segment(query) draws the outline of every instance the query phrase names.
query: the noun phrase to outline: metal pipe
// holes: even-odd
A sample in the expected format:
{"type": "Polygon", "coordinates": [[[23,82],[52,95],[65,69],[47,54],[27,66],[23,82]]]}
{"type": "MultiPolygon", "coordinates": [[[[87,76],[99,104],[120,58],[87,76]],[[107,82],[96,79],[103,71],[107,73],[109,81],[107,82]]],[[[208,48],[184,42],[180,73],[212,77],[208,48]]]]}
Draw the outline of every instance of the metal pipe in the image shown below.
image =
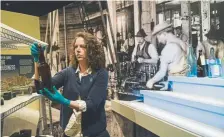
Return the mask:
{"type": "Polygon", "coordinates": [[[53,135],[53,128],[52,115],[51,106],[51,102],[48,98],[48,103],[49,107],[48,105],[49,109],[49,114],[50,128],[50,134],[53,135]]]}
{"type": "Polygon", "coordinates": [[[192,45],[192,33],[191,20],[192,16],[191,15],[191,4],[189,0],[187,4],[188,6],[188,13],[189,21],[188,19],[189,23],[189,44],[192,45]]]}
{"type": "MultiPolygon", "coordinates": [[[[47,19],[47,23],[45,37],[45,41],[43,42],[47,42],[48,38],[48,32],[49,28],[48,30],[49,24],[49,15],[48,13],[47,19]]],[[[44,56],[47,57],[47,50],[44,51],[44,56]]]]}
{"type": "Polygon", "coordinates": [[[82,21],[83,26],[84,28],[84,20],[81,14],[81,10],[82,10],[81,6],[78,6],[78,9],[81,21],[82,21]]]}
{"type": "Polygon", "coordinates": [[[48,34],[48,30],[49,18],[49,13],[47,19],[47,23],[46,26],[47,24],[46,28],[45,39],[44,43],[45,42],[47,41],[48,34]]]}
{"type": "MultiPolygon", "coordinates": [[[[107,4],[107,9],[106,10],[108,14],[107,14],[109,22],[109,25],[111,32],[112,41],[116,48],[117,46],[117,44],[115,40],[114,36],[116,36],[116,33],[115,35],[112,27],[112,22],[110,17],[110,13],[108,9],[108,5],[107,4]]],[[[115,52],[115,59],[118,64],[120,63],[120,62],[117,55],[117,50],[118,49],[114,48],[115,52]]],[[[117,69],[120,70],[119,67],[119,65],[117,69]]],[[[117,71],[115,68],[116,71],[114,72],[118,72],[117,71]]]]}
{"type": "Polygon", "coordinates": [[[42,120],[41,124],[44,130],[48,129],[47,128],[47,119],[46,106],[46,102],[44,97],[41,97],[40,100],[40,115],[42,118],[41,122],[42,120]]]}
{"type": "MultiPolygon", "coordinates": [[[[117,57],[117,54],[116,55],[117,51],[116,48],[114,48],[115,52],[115,59],[113,57],[114,57],[112,51],[112,49],[109,38],[107,34],[106,24],[105,19],[103,15],[102,4],[101,6],[101,1],[98,0],[98,2],[100,10],[102,20],[104,28],[105,36],[106,34],[107,42],[108,46],[111,57],[112,64],[114,69],[115,74],[117,74],[118,70],[117,72],[117,69],[120,70],[118,65],[118,69],[115,65],[115,61],[116,57],[117,59],[117,63],[119,63],[119,61],[117,57]]],[[[108,15],[107,13],[109,24],[110,30],[113,44],[116,46],[116,42],[114,42],[112,25],[110,17],[110,14],[108,8],[108,4],[107,7],[107,11],[108,15]]],[[[113,98],[118,99],[118,96],[115,88],[115,95],[114,95],[115,97],[113,98]]]]}
{"type": "Polygon", "coordinates": [[[88,23],[85,17],[85,11],[83,2],[81,2],[82,15],[83,14],[84,15],[83,19],[84,19],[86,29],[88,30],[88,23]]]}
{"type": "MultiPolygon", "coordinates": [[[[52,35],[52,25],[51,18],[52,20],[51,15],[53,13],[50,13],[50,68],[52,69],[53,64],[52,63],[52,38],[53,40],[52,35]]],[[[49,107],[49,113],[50,127],[50,133],[52,136],[53,132],[52,117],[51,109],[51,105],[50,101],[48,101],[49,107]]]]}
{"type": "Polygon", "coordinates": [[[216,23],[217,11],[216,13],[217,9],[217,5],[216,0],[214,2],[214,15],[215,21],[214,19],[215,28],[217,28],[217,23],[216,25],[217,21],[216,23]]]}
{"type": "MultiPolygon", "coordinates": [[[[50,36],[50,40],[49,45],[51,49],[52,45],[52,17],[51,16],[52,12],[50,12],[49,15],[49,20],[50,18],[49,23],[49,28],[50,28],[49,32],[50,36]]],[[[49,64],[49,60],[46,55],[47,61],[48,65],[49,64]]],[[[50,63],[50,65],[51,65],[51,64],[50,63]]]]}
{"type": "MultiPolygon", "coordinates": [[[[101,15],[102,20],[105,34],[107,38],[107,42],[108,40],[107,44],[109,45],[108,48],[109,46],[109,51],[112,56],[112,51],[111,47],[107,33],[106,28],[106,23],[104,18],[103,13],[101,2],[102,1],[98,1],[101,15]]],[[[115,68],[115,73],[116,71],[115,61],[113,57],[110,59],[112,59],[112,63],[114,68],[115,68]]],[[[112,32],[112,28],[110,24],[109,26],[110,26],[111,33],[112,32]]],[[[113,35],[112,37],[112,42],[113,40],[113,35]]],[[[115,50],[115,55],[116,53],[116,48],[115,50]]]]}
{"type": "MultiPolygon", "coordinates": [[[[137,34],[137,33],[140,29],[140,18],[139,5],[139,1],[134,1],[134,35],[137,34]]],[[[135,42],[135,46],[137,46],[137,42],[135,42]]]]}
{"type": "Polygon", "coordinates": [[[64,28],[64,42],[65,46],[64,44],[65,51],[66,61],[66,68],[68,64],[68,59],[67,46],[67,37],[66,33],[67,35],[66,28],[66,20],[65,22],[66,16],[65,12],[66,10],[64,5],[63,10],[63,14],[64,28]]]}

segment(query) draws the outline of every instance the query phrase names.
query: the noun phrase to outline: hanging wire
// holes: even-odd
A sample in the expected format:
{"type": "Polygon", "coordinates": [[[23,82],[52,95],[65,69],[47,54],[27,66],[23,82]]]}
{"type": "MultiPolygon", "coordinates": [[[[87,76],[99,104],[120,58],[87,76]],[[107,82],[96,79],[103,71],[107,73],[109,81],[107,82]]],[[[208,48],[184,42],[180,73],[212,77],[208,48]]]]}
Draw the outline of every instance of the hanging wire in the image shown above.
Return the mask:
{"type": "Polygon", "coordinates": [[[89,26],[88,22],[85,17],[85,11],[83,2],[81,2],[82,15],[84,16],[83,19],[85,26],[86,24],[86,28],[88,31],[88,24],[89,26]]]}

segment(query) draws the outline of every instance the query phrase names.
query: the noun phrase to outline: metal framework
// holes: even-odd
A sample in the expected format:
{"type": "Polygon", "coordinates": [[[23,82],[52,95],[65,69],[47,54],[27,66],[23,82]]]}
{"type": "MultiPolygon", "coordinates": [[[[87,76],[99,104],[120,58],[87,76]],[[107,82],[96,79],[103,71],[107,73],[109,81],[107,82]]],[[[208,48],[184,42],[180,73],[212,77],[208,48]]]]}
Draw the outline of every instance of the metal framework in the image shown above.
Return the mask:
{"type": "MultiPolygon", "coordinates": [[[[15,44],[24,44],[28,46],[35,42],[36,42],[41,45],[48,45],[48,44],[32,37],[14,29],[2,23],[1,24],[0,34],[1,36],[1,47],[3,48],[12,49],[16,49],[19,47],[15,44]]],[[[1,119],[2,125],[4,124],[4,119],[8,116],[15,112],[31,103],[36,100],[41,98],[41,96],[39,95],[34,95],[36,96],[32,96],[26,100],[22,102],[17,102],[19,103],[15,106],[11,108],[4,112],[1,111],[1,119]]],[[[45,102],[43,98],[40,102],[41,102],[41,115],[45,116],[47,116],[43,114],[46,113],[46,110],[44,110],[45,102]]],[[[3,125],[2,127],[1,130],[3,130],[3,125]]]]}
{"type": "MultiPolygon", "coordinates": [[[[12,28],[2,23],[1,22],[1,26],[0,33],[1,37],[6,39],[7,40],[13,41],[13,43],[21,43],[29,45],[33,43],[33,42],[37,42],[39,44],[44,45],[48,45],[47,43],[43,42],[32,37],[27,35],[12,28]]],[[[5,42],[2,38],[1,43],[2,44],[7,44],[7,45],[11,43],[6,41],[5,42]]]]}
{"type": "Polygon", "coordinates": [[[7,110],[3,112],[1,112],[1,132],[3,135],[3,131],[4,119],[10,115],[26,106],[38,99],[42,98],[41,97],[40,95],[35,95],[37,96],[32,96],[32,97],[27,99],[26,101],[22,102],[15,106],[11,108],[10,108],[7,110]]]}
{"type": "Polygon", "coordinates": [[[24,107],[38,99],[39,99],[42,97],[39,95],[35,96],[34,96],[23,102],[19,104],[14,107],[13,107],[6,111],[2,113],[1,114],[1,120],[3,120],[10,115],[15,112],[24,107]]]}

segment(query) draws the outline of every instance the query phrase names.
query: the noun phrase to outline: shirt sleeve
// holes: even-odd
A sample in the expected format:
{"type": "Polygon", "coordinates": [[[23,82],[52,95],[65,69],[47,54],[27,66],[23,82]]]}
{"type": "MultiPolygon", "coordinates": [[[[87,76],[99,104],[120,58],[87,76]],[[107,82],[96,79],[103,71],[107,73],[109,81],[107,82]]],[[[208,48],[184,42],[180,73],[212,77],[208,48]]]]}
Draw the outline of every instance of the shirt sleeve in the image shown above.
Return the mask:
{"type": "Polygon", "coordinates": [[[160,61],[161,61],[159,70],[156,74],[151,80],[151,82],[152,80],[154,84],[155,83],[161,80],[166,74],[168,70],[168,65],[172,62],[173,54],[170,52],[175,52],[175,46],[173,45],[167,44],[164,48],[161,53],[160,61]]]}
{"type": "Polygon", "coordinates": [[[39,90],[42,90],[43,89],[43,85],[42,85],[41,81],[34,79],[34,84],[37,92],[39,95],[39,90]]]}
{"type": "Polygon", "coordinates": [[[136,44],[132,53],[132,60],[130,61],[134,61],[135,59],[136,54],[137,50],[137,46],[136,44]]]}
{"type": "Polygon", "coordinates": [[[92,88],[91,88],[88,96],[86,100],[85,99],[86,103],[86,107],[87,111],[90,110],[97,111],[98,108],[101,103],[106,100],[107,94],[108,77],[108,73],[107,71],[103,69],[104,70],[100,70],[99,75],[98,73],[95,79],[95,81],[92,88]]]}
{"type": "Polygon", "coordinates": [[[166,74],[168,70],[168,63],[166,62],[161,62],[160,69],[159,70],[156,74],[151,80],[152,81],[155,83],[159,81],[166,76],[166,74]]]}
{"type": "Polygon", "coordinates": [[[150,44],[148,50],[148,52],[152,59],[158,60],[159,58],[158,53],[156,47],[152,44],[150,44]]]}
{"type": "Polygon", "coordinates": [[[179,39],[179,42],[178,42],[181,47],[181,48],[185,53],[186,54],[187,54],[188,46],[188,42],[182,41],[184,40],[179,39]]]}
{"type": "Polygon", "coordinates": [[[57,89],[63,86],[64,86],[65,81],[67,77],[67,73],[69,68],[66,68],[61,71],[55,74],[52,78],[52,85],[56,87],[57,89]]]}
{"type": "Polygon", "coordinates": [[[173,59],[175,55],[174,53],[178,52],[177,51],[177,45],[173,45],[171,42],[171,44],[167,44],[164,48],[161,53],[161,57],[160,58],[161,62],[163,62],[167,64],[171,64],[169,63],[173,62],[173,59]]]}

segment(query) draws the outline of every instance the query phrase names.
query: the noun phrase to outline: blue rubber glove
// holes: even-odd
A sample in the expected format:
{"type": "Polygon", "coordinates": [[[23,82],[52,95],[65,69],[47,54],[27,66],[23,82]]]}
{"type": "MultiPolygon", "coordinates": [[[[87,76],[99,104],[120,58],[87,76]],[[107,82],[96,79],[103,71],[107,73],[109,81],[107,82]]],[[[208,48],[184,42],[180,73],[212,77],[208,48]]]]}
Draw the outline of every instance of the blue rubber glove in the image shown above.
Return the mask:
{"type": "MultiPolygon", "coordinates": [[[[31,54],[34,58],[34,62],[39,62],[39,58],[40,52],[38,45],[38,43],[34,42],[31,46],[30,48],[31,54]]],[[[41,50],[44,51],[46,47],[44,44],[42,47],[41,45],[41,50]]]]}
{"type": "Polygon", "coordinates": [[[52,93],[46,88],[44,88],[44,91],[40,90],[40,94],[44,95],[45,96],[51,100],[56,102],[60,104],[62,104],[66,106],[69,106],[70,104],[70,100],[67,99],[62,96],[64,95],[61,95],[58,91],[54,85],[53,88],[54,93],[52,93]]]}

